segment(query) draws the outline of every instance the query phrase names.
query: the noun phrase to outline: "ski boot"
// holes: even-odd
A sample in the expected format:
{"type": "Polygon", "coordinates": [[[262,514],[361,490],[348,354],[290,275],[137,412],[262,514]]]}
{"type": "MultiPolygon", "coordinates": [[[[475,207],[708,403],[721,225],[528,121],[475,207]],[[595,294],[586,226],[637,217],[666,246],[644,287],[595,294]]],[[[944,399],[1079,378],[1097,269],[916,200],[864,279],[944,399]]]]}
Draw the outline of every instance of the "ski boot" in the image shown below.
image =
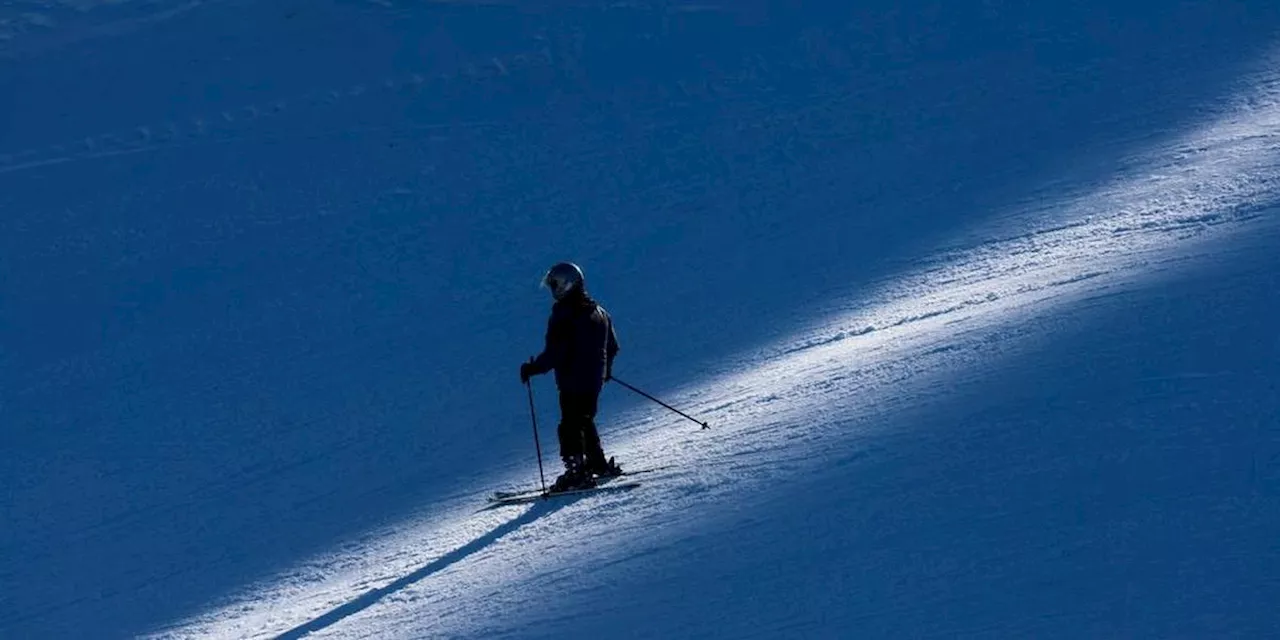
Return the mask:
{"type": "Polygon", "coordinates": [[[565,463],[566,470],[554,482],[548,491],[552,493],[591,488],[597,484],[581,458],[566,458],[565,463]]]}
{"type": "Polygon", "coordinates": [[[602,456],[601,459],[588,464],[588,471],[598,479],[618,477],[623,474],[623,470],[615,461],[613,457],[604,460],[602,456]]]}

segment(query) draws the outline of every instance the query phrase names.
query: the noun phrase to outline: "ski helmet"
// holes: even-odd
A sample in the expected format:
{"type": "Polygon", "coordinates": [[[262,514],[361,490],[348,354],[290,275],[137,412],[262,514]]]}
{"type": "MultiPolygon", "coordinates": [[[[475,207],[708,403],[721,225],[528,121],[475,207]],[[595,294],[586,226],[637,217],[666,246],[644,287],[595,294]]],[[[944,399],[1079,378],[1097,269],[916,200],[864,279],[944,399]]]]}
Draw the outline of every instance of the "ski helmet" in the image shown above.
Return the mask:
{"type": "Polygon", "coordinates": [[[575,289],[583,288],[585,284],[583,272],[577,265],[569,262],[560,262],[551,267],[543,278],[543,285],[549,289],[555,299],[559,300],[575,289]]]}

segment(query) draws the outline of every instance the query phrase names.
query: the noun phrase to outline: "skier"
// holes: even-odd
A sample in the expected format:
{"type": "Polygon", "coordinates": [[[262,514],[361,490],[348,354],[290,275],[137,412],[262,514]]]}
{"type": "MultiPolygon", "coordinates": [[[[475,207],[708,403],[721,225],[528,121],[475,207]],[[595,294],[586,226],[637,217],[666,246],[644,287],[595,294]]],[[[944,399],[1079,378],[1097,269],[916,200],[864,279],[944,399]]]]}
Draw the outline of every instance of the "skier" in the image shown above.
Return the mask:
{"type": "Polygon", "coordinates": [[[613,361],[619,349],[611,318],[604,308],[586,293],[584,274],[574,263],[562,262],[551,267],[541,281],[555,299],[548,324],[543,352],[520,366],[520,381],[527,384],[530,377],[554,370],[559,396],[561,419],[558,428],[560,451],[565,470],[552,485],[551,491],[595,487],[595,477],[611,477],[623,473],[613,459],[605,457],[594,421],[603,384],[611,378],[613,361]]]}

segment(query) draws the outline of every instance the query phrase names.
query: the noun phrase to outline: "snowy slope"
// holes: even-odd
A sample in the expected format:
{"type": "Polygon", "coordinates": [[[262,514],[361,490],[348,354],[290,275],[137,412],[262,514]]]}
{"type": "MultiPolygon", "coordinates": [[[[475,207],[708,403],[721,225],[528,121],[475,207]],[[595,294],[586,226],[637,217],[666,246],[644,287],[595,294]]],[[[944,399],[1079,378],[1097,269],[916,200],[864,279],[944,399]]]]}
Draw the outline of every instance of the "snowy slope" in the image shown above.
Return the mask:
{"type": "MultiPolygon", "coordinates": [[[[581,632],[633,636],[1263,636],[1276,633],[1280,460],[1275,323],[1277,278],[1275,8],[1266,3],[1092,4],[1036,11],[1009,3],[867,3],[859,6],[683,5],[156,2],[25,2],[0,9],[0,329],[1,635],[5,637],[557,637],[581,632]],[[537,348],[547,302],[534,285],[542,267],[565,256],[580,260],[623,331],[619,374],[711,421],[703,432],[613,387],[604,396],[605,445],[629,467],[672,465],[632,492],[477,512],[488,489],[532,482],[534,465],[516,364],[537,348]]],[[[545,451],[553,451],[551,386],[538,382],[545,451]]]]}
{"type": "MultiPolygon", "coordinates": [[[[248,637],[435,637],[561,637],[567,634],[757,637],[832,635],[1167,635],[1258,637],[1275,633],[1277,484],[1280,479],[1280,440],[1275,429],[1277,349],[1273,318],[1277,268],[1275,211],[1251,189],[1223,193],[1202,174],[1251,150],[1241,139],[1195,139],[1210,162],[1138,190],[1147,196],[1189,189],[1188,198],[1173,208],[1102,194],[1077,205],[1096,211],[1137,205],[1141,208],[980,244],[819,330],[754,353],[750,365],[687,390],[682,397],[718,426],[709,434],[646,410],[627,417],[633,433],[620,448],[639,467],[672,465],[636,491],[475,513],[475,497],[456,501],[453,518],[428,517],[381,533],[366,545],[317,559],[233,607],[164,634],[248,637]],[[1214,205],[1239,211],[1223,219],[1214,205]]],[[[1274,157],[1243,172],[1270,185],[1280,174],[1274,157]]]]}

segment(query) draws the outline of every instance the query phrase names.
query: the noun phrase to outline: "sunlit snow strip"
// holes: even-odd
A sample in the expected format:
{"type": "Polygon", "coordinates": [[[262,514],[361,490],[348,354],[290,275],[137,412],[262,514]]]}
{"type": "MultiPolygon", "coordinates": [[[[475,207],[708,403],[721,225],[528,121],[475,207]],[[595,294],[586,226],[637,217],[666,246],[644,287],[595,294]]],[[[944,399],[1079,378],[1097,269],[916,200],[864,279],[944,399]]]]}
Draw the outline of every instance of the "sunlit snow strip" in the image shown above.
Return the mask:
{"type": "MultiPolygon", "coordinates": [[[[621,431],[636,434],[610,446],[632,465],[675,463],[685,468],[720,468],[721,477],[700,477],[700,500],[714,500],[718,492],[743,490],[813,464],[817,438],[852,437],[824,433],[824,415],[869,416],[903,392],[903,380],[916,387],[954,375],[969,362],[939,349],[1046,317],[1093,291],[1151,276],[1152,269],[1177,267],[1180,257],[1200,254],[1237,236],[1276,223],[1269,213],[1280,177],[1280,113],[1274,85],[1269,81],[1254,82],[1254,92],[1227,116],[1143,154],[1143,160],[1098,191],[1057,204],[1041,202],[1005,216],[1019,231],[1002,237],[999,230],[980,229],[965,247],[948,249],[921,261],[927,265],[891,282],[868,299],[847,301],[848,313],[832,315],[812,329],[736,360],[733,371],[674,394],[676,400],[718,425],[710,433],[674,430],[669,416],[656,409],[642,408],[621,431]]],[[[655,482],[645,508],[586,516],[579,507],[568,507],[553,520],[523,522],[521,509],[470,515],[463,504],[442,505],[439,511],[306,563],[269,583],[248,588],[226,605],[157,633],[152,637],[274,638],[379,590],[403,583],[394,593],[316,630],[316,637],[468,636],[508,612],[494,595],[515,583],[532,582],[602,556],[627,537],[608,532],[634,528],[680,501],[675,490],[655,482]]],[[[638,544],[659,544],[651,531],[637,531],[638,544]]]]}

